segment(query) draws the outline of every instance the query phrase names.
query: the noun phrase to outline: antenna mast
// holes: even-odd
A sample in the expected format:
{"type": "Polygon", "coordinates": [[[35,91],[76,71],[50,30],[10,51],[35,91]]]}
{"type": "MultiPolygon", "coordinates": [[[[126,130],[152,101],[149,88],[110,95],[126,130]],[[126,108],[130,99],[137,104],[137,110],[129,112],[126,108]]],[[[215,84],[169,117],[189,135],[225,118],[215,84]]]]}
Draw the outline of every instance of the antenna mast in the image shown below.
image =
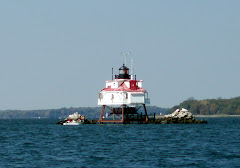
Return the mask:
{"type": "Polygon", "coordinates": [[[112,69],[112,81],[113,79],[113,67],[112,69]]]}
{"type": "Polygon", "coordinates": [[[125,61],[124,62],[125,66],[127,66],[127,55],[128,57],[131,53],[132,52],[129,52],[125,53],[121,53],[125,58],[124,57],[125,61]]]}
{"type": "Polygon", "coordinates": [[[133,58],[131,58],[131,80],[133,80],[134,72],[133,62],[133,58]]]}

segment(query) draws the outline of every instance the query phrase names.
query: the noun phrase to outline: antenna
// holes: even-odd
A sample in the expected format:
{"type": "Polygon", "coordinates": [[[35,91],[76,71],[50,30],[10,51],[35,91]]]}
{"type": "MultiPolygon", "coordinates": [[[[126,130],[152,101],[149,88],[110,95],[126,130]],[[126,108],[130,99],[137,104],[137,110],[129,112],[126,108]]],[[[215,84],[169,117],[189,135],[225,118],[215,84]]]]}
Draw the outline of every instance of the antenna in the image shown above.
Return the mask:
{"type": "Polygon", "coordinates": [[[125,53],[121,52],[121,53],[125,58],[125,62],[124,63],[126,67],[127,65],[127,56],[131,55],[131,52],[127,52],[125,53]]]}
{"type": "Polygon", "coordinates": [[[134,71],[133,62],[133,58],[131,58],[131,80],[133,80],[134,71]]]}
{"type": "Polygon", "coordinates": [[[131,58],[131,74],[134,74],[134,67],[133,64],[134,66],[133,58],[131,58]]]}
{"type": "Polygon", "coordinates": [[[113,79],[113,67],[112,69],[112,81],[113,79]]]}

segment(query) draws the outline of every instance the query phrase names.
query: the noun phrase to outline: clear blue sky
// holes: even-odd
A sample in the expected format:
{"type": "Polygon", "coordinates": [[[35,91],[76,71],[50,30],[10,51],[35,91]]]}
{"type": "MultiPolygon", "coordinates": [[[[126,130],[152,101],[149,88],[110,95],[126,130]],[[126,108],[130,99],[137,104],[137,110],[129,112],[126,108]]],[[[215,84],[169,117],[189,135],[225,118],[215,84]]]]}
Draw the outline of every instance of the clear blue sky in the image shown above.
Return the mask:
{"type": "Polygon", "coordinates": [[[0,6],[0,110],[13,109],[43,109],[69,107],[97,107],[98,92],[105,87],[105,80],[111,79],[111,70],[113,66],[115,75],[124,59],[120,52],[131,51],[135,64],[135,72],[138,79],[144,79],[143,87],[148,90],[152,105],[163,107],[172,107],[191,97],[198,99],[204,99],[221,97],[228,98],[240,96],[239,89],[240,78],[239,74],[240,52],[240,0],[214,0],[210,1],[206,0],[193,1],[187,0],[178,1],[144,0],[123,0],[119,1],[105,0],[87,0],[83,1],[77,0],[66,1],[62,0],[47,0],[35,1],[29,0],[15,1],[1,0],[0,6]]]}

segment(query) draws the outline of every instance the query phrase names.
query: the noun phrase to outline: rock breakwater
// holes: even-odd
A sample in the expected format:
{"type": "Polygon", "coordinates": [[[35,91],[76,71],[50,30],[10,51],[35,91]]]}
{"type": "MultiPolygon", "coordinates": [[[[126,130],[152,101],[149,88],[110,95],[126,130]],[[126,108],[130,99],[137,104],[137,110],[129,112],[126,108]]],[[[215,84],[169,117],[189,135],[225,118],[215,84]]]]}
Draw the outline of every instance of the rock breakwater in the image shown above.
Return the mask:
{"type": "Polygon", "coordinates": [[[181,109],[183,110],[178,109],[172,113],[167,115],[166,115],[162,118],[151,120],[150,119],[149,123],[156,124],[196,124],[207,123],[207,121],[200,120],[196,120],[193,114],[186,109],[184,108],[181,109]]]}

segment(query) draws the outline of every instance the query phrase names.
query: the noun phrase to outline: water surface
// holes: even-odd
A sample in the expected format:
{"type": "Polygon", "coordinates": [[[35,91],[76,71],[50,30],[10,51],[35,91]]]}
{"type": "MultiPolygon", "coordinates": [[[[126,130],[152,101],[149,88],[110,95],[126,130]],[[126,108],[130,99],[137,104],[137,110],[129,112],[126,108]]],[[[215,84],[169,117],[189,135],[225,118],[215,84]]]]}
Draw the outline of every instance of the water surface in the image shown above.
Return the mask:
{"type": "Polygon", "coordinates": [[[240,167],[240,118],[234,117],[228,118],[206,118],[209,124],[187,124],[155,125],[151,124],[145,125],[91,125],[69,126],[56,125],[57,120],[48,119],[14,120],[0,120],[0,167],[118,167],[141,167],[222,167],[240,167]]]}

